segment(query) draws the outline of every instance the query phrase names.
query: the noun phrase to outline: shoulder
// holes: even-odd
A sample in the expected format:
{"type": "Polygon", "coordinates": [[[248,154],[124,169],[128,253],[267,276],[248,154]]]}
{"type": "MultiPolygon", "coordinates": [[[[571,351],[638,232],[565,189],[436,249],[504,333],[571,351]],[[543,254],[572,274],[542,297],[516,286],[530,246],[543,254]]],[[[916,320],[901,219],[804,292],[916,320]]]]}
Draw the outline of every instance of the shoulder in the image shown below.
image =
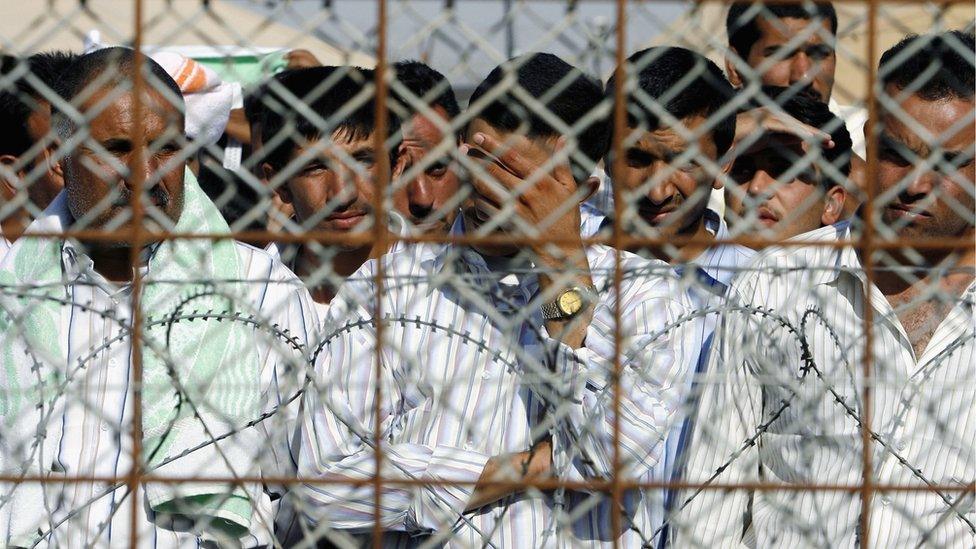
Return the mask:
{"type": "Polygon", "coordinates": [[[851,237],[849,223],[844,222],[805,233],[792,239],[789,245],[771,247],[757,253],[742,272],[732,280],[731,290],[734,295],[746,301],[763,301],[771,307],[804,293],[814,286],[834,277],[843,261],[844,248],[833,244],[851,237]]]}

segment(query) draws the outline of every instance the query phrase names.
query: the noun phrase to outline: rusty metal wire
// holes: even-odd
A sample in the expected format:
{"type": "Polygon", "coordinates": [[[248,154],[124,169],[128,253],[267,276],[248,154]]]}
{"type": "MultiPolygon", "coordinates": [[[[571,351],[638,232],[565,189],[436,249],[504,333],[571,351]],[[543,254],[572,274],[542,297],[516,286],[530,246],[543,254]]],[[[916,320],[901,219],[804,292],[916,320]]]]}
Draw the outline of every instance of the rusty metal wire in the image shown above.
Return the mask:
{"type": "MultiPolygon", "coordinates": [[[[551,49],[604,83],[611,75],[616,82],[634,83],[634,73],[655,58],[628,61],[629,55],[650,45],[685,45],[721,64],[725,61],[724,9],[733,3],[679,3],[660,0],[493,0],[487,10],[502,7],[497,22],[464,17],[468,6],[448,0],[225,1],[132,1],[119,27],[112,2],[52,0],[31,16],[28,9],[11,32],[0,26],[0,46],[15,56],[53,49],[60,35],[85,36],[86,25],[101,29],[105,41],[151,52],[189,44],[217,47],[197,57],[224,60],[226,79],[251,69],[233,68],[234,61],[253,62],[261,74],[251,90],[263,109],[284,120],[278,135],[263,135],[264,149],[247,151],[237,167],[215,168],[218,193],[209,193],[227,220],[227,230],[186,230],[165,216],[166,201],[155,201],[151,189],[163,185],[163,172],[208,155],[227,164],[240,151],[236,138],[226,136],[219,143],[184,134],[176,139],[180,151],[150,170],[132,168],[150,165],[164,143],[146,142],[158,95],[168,92],[137,55],[131,83],[131,158],[127,166],[106,141],[92,145],[87,133],[97,110],[83,101],[67,101],[20,64],[0,74],[0,92],[28,82],[45,102],[79,129],[52,148],[55,164],[85,150],[99,160],[85,168],[122,172],[131,180],[131,193],[108,190],[93,211],[124,201],[119,218],[101,225],[89,216],[59,231],[44,228],[32,232],[31,242],[124,243],[133,278],[109,293],[116,307],[75,297],[105,288],[80,275],[74,279],[0,279],[0,336],[4,365],[27,361],[34,384],[3,377],[3,430],[0,430],[0,513],[15,517],[0,525],[35,521],[25,533],[23,545],[53,545],[78,537],[86,547],[121,543],[111,534],[114,516],[127,503],[129,512],[126,544],[137,547],[168,531],[207,530],[198,540],[219,544],[238,538],[230,512],[207,524],[180,522],[199,509],[232,503],[239,490],[251,508],[247,527],[267,535],[261,543],[289,546],[333,543],[384,546],[384,536],[395,530],[384,513],[406,491],[422,502],[414,505],[445,512],[452,491],[473,491],[480,481],[415,474],[403,467],[396,440],[385,428],[393,422],[383,400],[396,390],[398,398],[436,400],[410,385],[415,378],[388,380],[388,356],[409,355],[409,337],[449,333],[461,351],[487,357],[493,367],[520,372],[528,398],[541,402],[539,425],[529,426],[526,437],[552,445],[574,402],[559,384],[572,385],[522,347],[524,338],[543,340],[549,332],[538,326],[523,326],[504,341],[481,339],[463,326],[419,317],[417,304],[398,302],[399,292],[443,290],[468,307],[482,307],[484,303],[507,305],[485,313],[507,331],[542,299],[485,301],[476,276],[451,268],[464,254],[448,252],[441,269],[423,280],[400,275],[398,264],[381,260],[356,281],[369,291],[344,297],[349,316],[333,323],[321,323],[312,301],[315,289],[328,288],[334,296],[346,279],[331,262],[348,250],[367,250],[362,261],[388,252],[429,244],[431,249],[611,247],[612,261],[591,275],[606,282],[596,286],[611,297],[605,378],[590,404],[610,415],[608,473],[580,479],[517,476],[493,479],[491,488],[523,493],[558,510],[555,529],[571,530],[578,514],[606,504],[611,510],[607,545],[630,545],[623,535],[635,532],[643,547],[666,542],[685,547],[705,543],[696,537],[703,526],[683,512],[706,499],[722,507],[726,494],[779,494],[782,499],[834,493],[860,501],[855,526],[844,525],[862,547],[892,542],[872,510],[891,495],[911,497],[914,493],[941,498],[943,517],[919,537],[924,545],[945,522],[973,533],[974,462],[949,463],[960,475],[922,469],[877,421],[898,381],[885,378],[887,365],[878,356],[879,328],[891,318],[865,305],[880,276],[896,271],[911,282],[925,276],[926,269],[902,268],[930,254],[972,255],[972,151],[943,156],[944,143],[954,135],[932,135],[925,154],[904,155],[917,172],[938,172],[958,193],[934,192],[926,207],[945,202],[946,214],[968,221],[968,232],[938,238],[898,232],[905,227],[883,221],[884,206],[893,199],[891,189],[880,188],[879,119],[883,112],[900,111],[902,100],[880,87],[879,54],[908,32],[939,32],[962,22],[962,30],[973,33],[973,5],[955,0],[844,0],[835,2],[842,17],[834,46],[842,73],[835,83],[835,94],[866,112],[863,140],[867,144],[860,187],[827,159],[827,145],[801,139],[801,152],[782,153],[791,165],[775,176],[766,193],[778,192],[811,170],[847,191],[860,205],[850,231],[835,239],[786,238],[753,214],[769,195],[754,196],[730,172],[736,158],[766,134],[759,131],[740,142],[737,157],[710,154],[698,140],[718,119],[744,109],[749,102],[776,111],[777,99],[752,82],[809,38],[832,40],[819,20],[787,31],[786,46],[773,51],[757,70],[746,56],[728,55],[728,67],[743,73],[743,93],[728,101],[722,113],[703,117],[700,128],[670,114],[662,97],[650,98],[620,84],[587,116],[609,122],[606,174],[591,168],[600,177],[598,218],[610,219],[579,239],[552,235],[563,211],[551,212],[536,224],[518,214],[517,204],[557,167],[588,160],[576,140],[585,127],[568,124],[516,84],[513,93],[545,124],[572,138],[564,150],[552,149],[514,189],[508,188],[496,215],[484,225],[464,232],[425,232],[424,222],[443,222],[474,196],[470,181],[494,179],[481,161],[461,150],[457,138],[472,144],[473,136],[465,134],[494,96],[509,90],[498,88],[445,120],[426,97],[417,97],[396,78],[394,63],[415,56],[430,62],[454,80],[463,103],[490,68],[517,54],[551,49]],[[748,437],[721,441],[723,423],[697,425],[688,442],[724,444],[732,450],[696,477],[629,474],[635,457],[626,453],[629,365],[635,360],[625,296],[635,279],[666,279],[682,293],[697,283],[681,250],[743,246],[773,256],[819,250],[856,254],[861,268],[858,294],[844,297],[861,304],[860,327],[836,326],[826,321],[826,313],[816,306],[801,312],[800,318],[747,301],[683,309],[650,331],[644,345],[651,347],[701,324],[706,317],[748,318],[756,332],[744,334],[740,350],[757,374],[757,383],[786,388],[790,398],[762,402],[761,421],[749,425],[748,437]],[[151,445],[143,413],[155,403],[144,400],[158,385],[177,395],[179,405],[161,440],[176,432],[180,421],[205,423],[217,406],[191,385],[211,380],[182,376],[182,364],[194,357],[170,353],[171,333],[197,325],[201,334],[209,329],[245,330],[258,356],[260,382],[273,387],[266,401],[235,424],[236,418],[220,416],[216,426],[204,425],[206,440],[171,454],[151,445]],[[857,427],[859,467],[855,483],[839,478],[805,478],[801,470],[789,482],[764,478],[757,470],[762,464],[739,456],[768,451],[784,422],[823,419],[822,405],[857,427]],[[146,268],[146,244],[198,246],[194,250],[239,241],[281,247],[280,256],[313,289],[312,297],[272,300],[276,306],[264,310],[264,294],[306,295],[269,262],[269,274],[255,279],[252,267],[266,256],[257,250],[240,276],[213,280],[206,274],[203,255],[183,267],[190,273],[185,280],[154,280],[146,268]],[[657,227],[642,218],[641,200],[683,172],[723,183],[730,190],[722,194],[721,207],[737,195],[751,215],[717,214],[730,221],[727,234],[688,234],[667,225],[711,190],[698,188],[673,207],[679,213],[657,227]],[[330,196],[306,217],[279,204],[276,197],[292,193],[291,183],[309,169],[340,172],[370,182],[370,194],[361,201],[368,210],[358,230],[343,232],[323,228],[327,217],[348,206],[349,196],[330,196]],[[329,402],[337,429],[347,429],[370,461],[351,468],[318,476],[299,473],[309,444],[309,416],[299,416],[298,403],[329,402]],[[58,442],[56,454],[45,448],[56,437],[58,403],[85,416],[75,436],[99,439],[110,431],[129,468],[104,475],[105,467],[64,471],[63,443],[67,452],[92,452],[84,444],[58,442]],[[329,358],[370,356],[369,386],[350,393],[365,397],[369,416],[360,432],[346,422],[353,408],[363,403],[306,400],[310,392],[329,393],[316,382],[329,358]],[[30,337],[40,328],[31,315],[49,305],[89,317],[109,335],[86,349],[40,348],[43,344],[30,337]],[[663,168],[631,187],[620,184],[644,135],[643,108],[686,145],[678,154],[664,154],[663,168]],[[299,92],[271,75],[269,43],[279,51],[317,47],[318,62],[344,67],[312,88],[299,92]],[[423,216],[403,206],[413,181],[442,164],[462,182],[456,194],[423,216]],[[95,373],[126,353],[130,370],[126,380],[101,381],[103,391],[125,394],[120,414],[128,410],[128,424],[120,423],[72,382],[93,383],[95,373]],[[329,509],[330,486],[367,504],[360,510],[370,526],[345,527],[323,520],[315,524],[316,504],[329,509]],[[424,118],[439,133],[423,160],[404,162],[403,128],[414,116],[424,118]],[[338,111],[324,116],[313,105],[329,96],[343,78],[359,81],[360,92],[338,111]],[[823,327],[840,349],[846,371],[816,359],[819,356],[807,331],[823,327]],[[372,109],[372,130],[365,140],[336,131],[353,110],[372,109]],[[634,492],[663,510],[650,526],[621,511],[631,509],[634,492]],[[144,293],[169,284],[177,305],[172,311],[146,309],[144,293]],[[161,485],[181,496],[183,508],[142,505],[161,485]],[[659,262],[634,272],[630,251],[651,251],[678,267],[659,262]],[[778,359],[797,364],[785,379],[760,375],[778,359]],[[20,489],[37,487],[40,503],[18,508],[20,489]],[[108,510],[95,532],[87,531],[89,509],[108,510]],[[282,145],[295,149],[281,167],[268,151],[282,145]],[[774,344],[788,337],[804,353],[796,358],[774,344]],[[725,471],[751,467],[753,475],[728,483],[725,471]],[[309,249],[320,264],[302,273],[297,267],[309,249]],[[25,416],[36,413],[40,422],[24,432],[15,402],[25,416]],[[212,462],[182,469],[181,464],[212,450],[212,462]],[[352,142],[368,142],[370,158],[343,147],[352,142]],[[162,362],[170,379],[159,379],[145,362],[162,362]],[[167,526],[146,528],[146,516],[168,517],[167,526]],[[319,139],[298,131],[299,119],[318,129],[319,139]],[[917,8],[926,18],[898,19],[900,11],[917,8]],[[222,495],[208,499],[206,487],[223,486],[222,495]],[[293,522],[275,525],[286,511],[298,517],[293,522]],[[83,509],[61,508],[89,496],[83,509]],[[229,215],[235,200],[243,200],[243,210],[229,215]],[[640,36],[644,24],[661,37],[640,36]],[[840,338],[859,334],[847,348],[840,338]],[[573,506],[577,494],[594,495],[573,506]]],[[[453,507],[435,526],[414,524],[412,543],[499,546],[497,526],[520,497],[510,497],[487,512],[497,521],[491,532],[479,530],[471,513],[453,507]]],[[[30,191],[44,176],[37,145],[18,158],[1,151],[0,179],[11,184],[0,205],[0,221],[25,211],[26,218],[40,218],[46,204],[34,204],[30,191]]],[[[655,429],[663,429],[662,439],[681,430],[670,422],[685,413],[694,414],[701,394],[719,399],[729,378],[693,365],[685,373],[695,388],[682,396],[655,429]]],[[[733,268],[744,280],[772,280],[799,271],[807,276],[836,266],[801,264],[733,268]]],[[[533,275],[568,285],[577,275],[572,254],[556,255],[561,267],[536,265],[532,256],[518,266],[533,275]]],[[[928,288],[915,298],[972,309],[972,295],[928,288]]],[[[582,448],[598,428],[586,423],[573,441],[569,460],[598,471],[582,448]]],[[[792,222],[819,204],[822,192],[778,213],[775,221],[792,222]]],[[[940,362],[974,344],[963,332],[930,362],[940,362]]],[[[939,444],[972,447],[972,440],[954,440],[953,426],[938,425],[939,444]]],[[[808,527],[791,509],[773,508],[764,511],[795,519],[790,530],[808,527]]],[[[914,506],[891,511],[920,530],[922,517],[913,516],[914,506]]],[[[791,425],[788,434],[822,434],[820,425],[791,425]]],[[[972,391],[976,375],[941,391],[972,391]]],[[[233,394],[249,391],[248,379],[220,387],[233,394]]],[[[662,450],[649,448],[636,461],[660,459],[662,450]]],[[[925,402],[925,419],[936,422],[935,401],[925,402]]],[[[951,130],[972,127],[973,109],[951,130]]],[[[926,120],[902,122],[919,136],[926,120]]],[[[804,531],[810,544],[824,541],[815,528],[804,531]]],[[[968,274],[971,269],[940,268],[938,272],[968,274]]],[[[403,362],[423,362],[424,356],[397,356],[403,362]]],[[[281,65],[300,66],[295,57],[276,60],[281,65]]],[[[20,544],[8,528],[3,544],[20,544]]],[[[954,412],[961,418],[973,412],[964,407],[954,412]]],[[[685,83],[705,70],[699,65],[685,83]]],[[[53,136],[59,131],[53,124],[47,130],[53,136]]]]}

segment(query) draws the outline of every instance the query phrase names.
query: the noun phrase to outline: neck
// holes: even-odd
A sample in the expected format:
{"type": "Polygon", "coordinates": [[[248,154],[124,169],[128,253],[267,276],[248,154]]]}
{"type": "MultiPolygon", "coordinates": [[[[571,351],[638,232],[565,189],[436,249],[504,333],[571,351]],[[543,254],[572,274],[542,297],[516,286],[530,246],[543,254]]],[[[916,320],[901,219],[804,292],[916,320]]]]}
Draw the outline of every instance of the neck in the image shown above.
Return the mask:
{"type": "Polygon", "coordinates": [[[960,251],[932,250],[923,255],[924,261],[920,263],[910,260],[899,253],[892,254],[895,260],[896,269],[884,269],[875,271],[874,283],[884,296],[896,296],[916,288],[929,287],[934,284],[948,290],[957,289],[961,292],[974,280],[973,272],[976,267],[976,250],[968,248],[960,251]]]}
{"type": "Polygon", "coordinates": [[[94,270],[110,281],[115,282],[127,282],[131,281],[133,277],[132,256],[132,249],[129,247],[98,247],[90,246],[86,252],[88,256],[92,261],[94,270]]]}
{"type": "MultiPolygon", "coordinates": [[[[331,270],[333,274],[344,279],[349,277],[370,259],[379,258],[387,252],[389,247],[385,242],[377,241],[372,244],[349,250],[341,250],[331,258],[331,270]]],[[[304,278],[317,271],[322,266],[322,258],[307,246],[301,246],[296,261],[296,274],[304,278]]],[[[338,285],[334,284],[329,280],[323,280],[313,287],[308,289],[314,301],[328,305],[338,292],[338,285]]]]}
{"type": "Polygon", "coordinates": [[[632,247],[626,250],[640,255],[653,257],[674,265],[690,261],[696,258],[708,248],[715,239],[715,235],[707,230],[705,214],[703,214],[697,221],[686,228],[676,232],[673,236],[695,240],[690,243],[669,244],[665,246],[638,246],[632,247]],[[679,250],[677,254],[673,253],[675,248],[679,250]]]}

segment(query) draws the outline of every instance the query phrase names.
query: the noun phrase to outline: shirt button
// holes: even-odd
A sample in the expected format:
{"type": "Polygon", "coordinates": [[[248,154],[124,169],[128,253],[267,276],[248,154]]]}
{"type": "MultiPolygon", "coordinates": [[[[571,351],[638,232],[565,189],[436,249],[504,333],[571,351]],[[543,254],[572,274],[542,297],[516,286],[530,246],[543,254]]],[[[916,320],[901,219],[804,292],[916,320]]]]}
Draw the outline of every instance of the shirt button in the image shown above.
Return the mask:
{"type": "Polygon", "coordinates": [[[109,430],[108,422],[104,421],[100,421],[100,431],[105,432],[109,430]]]}
{"type": "Polygon", "coordinates": [[[890,498],[886,495],[882,495],[880,498],[882,505],[886,507],[891,503],[890,498]]]}
{"type": "Polygon", "coordinates": [[[896,444],[896,448],[900,451],[904,451],[906,449],[907,445],[905,441],[903,440],[899,440],[896,444]]]}

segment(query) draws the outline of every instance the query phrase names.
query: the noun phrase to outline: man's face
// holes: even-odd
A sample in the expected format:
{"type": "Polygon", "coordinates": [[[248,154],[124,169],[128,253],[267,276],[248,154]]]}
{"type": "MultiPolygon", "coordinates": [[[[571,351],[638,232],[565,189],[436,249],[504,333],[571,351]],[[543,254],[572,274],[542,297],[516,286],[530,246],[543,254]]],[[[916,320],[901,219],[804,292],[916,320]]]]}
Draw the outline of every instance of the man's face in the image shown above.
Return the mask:
{"type": "MultiPolygon", "coordinates": [[[[717,160],[717,149],[710,133],[703,134],[695,142],[690,142],[673,129],[663,127],[652,131],[643,131],[636,142],[626,147],[623,169],[614,175],[614,183],[622,192],[627,205],[633,204],[637,215],[644,223],[658,230],[660,235],[665,237],[694,231],[706,209],[712,187],[721,188],[714,176],[705,168],[700,160],[707,158],[713,162],[717,160]],[[690,151],[696,144],[698,151],[690,151]],[[682,154],[689,151],[687,158],[682,154]]],[[[705,121],[705,117],[696,115],[682,120],[684,127],[692,134],[705,121]]]]}
{"type": "MultiPolygon", "coordinates": [[[[973,114],[974,102],[955,98],[945,100],[927,101],[916,94],[898,101],[901,110],[912,122],[904,121],[897,115],[879,108],[881,134],[879,142],[877,174],[882,223],[903,238],[933,238],[960,237],[972,232],[976,205],[974,198],[974,134],[976,130],[973,114]],[[923,129],[923,136],[914,132],[913,126],[923,129]]],[[[902,92],[891,87],[885,90],[890,97],[898,98],[902,92]]]]}
{"type": "Polygon", "coordinates": [[[43,149],[31,163],[39,177],[28,187],[28,195],[32,203],[40,209],[46,208],[64,187],[64,180],[61,174],[50,159],[56,148],[56,142],[51,131],[51,108],[49,102],[39,100],[37,106],[29,116],[27,122],[27,131],[32,143],[42,143],[43,149]],[[43,166],[42,170],[38,170],[38,166],[43,166]]]}
{"type": "MultiPolygon", "coordinates": [[[[468,233],[480,233],[479,229],[487,224],[497,222],[497,227],[491,232],[495,234],[534,236],[539,234],[538,230],[514,212],[502,214],[501,210],[509,203],[515,200],[515,196],[507,191],[502,193],[506,198],[505,203],[500,204],[488,197],[483,196],[472,187],[470,194],[462,203],[461,213],[464,219],[465,229],[468,233]]],[[[465,142],[471,149],[468,154],[473,162],[491,162],[493,157],[475,144],[473,140],[475,133],[483,133],[505,146],[515,149],[526,162],[534,166],[542,166],[550,160],[555,150],[555,144],[549,140],[538,138],[529,138],[523,135],[501,131],[496,129],[482,119],[475,119],[466,127],[465,142]]],[[[517,246],[501,245],[475,246],[480,253],[491,256],[504,256],[513,255],[520,250],[517,246]]],[[[503,184],[493,181],[485,181],[483,184],[501,189],[503,184]]],[[[471,178],[482,178],[478,170],[472,170],[471,178]]]]}
{"type": "MultiPolygon", "coordinates": [[[[328,144],[316,138],[296,145],[289,159],[289,164],[301,162],[299,170],[286,181],[283,188],[285,201],[293,205],[296,217],[306,228],[327,232],[346,234],[367,231],[373,226],[374,216],[373,202],[377,188],[377,156],[387,152],[375,150],[373,134],[363,139],[352,137],[343,129],[332,134],[328,144]]],[[[405,193],[399,191],[394,199],[394,207],[399,210],[406,207],[405,193]]],[[[344,249],[354,249],[362,246],[340,246],[344,249]]]]}
{"type": "Polygon", "coordinates": [[[811,164],[796,174],[803,161],[804,151],[801,143],[780,141],[773,138],[769,147],[737,157],[730,172],[730,178],[735,184],[726,192],[726,202],[731,214],[727,216],[735,228],[745,233],[760,232],[762,236],[777,240],[789,238],[819,228],[823,222],[826,200],[818,169],[811,164]]]}
{"type": "Polygon", "coordinates": [[[140,136],[136,135],[137,126],[134,94],[106,88],[96,92],[80,109],[92,117],[88,127],[91,135],[66,157],[63,163],[69,210],[74,218],[88,228],[119,230],[131,228],[131,206],[137,175],[143,178],[143,204],[148,228],[152,230],[167,229],[176,224],[182,212],[185,164],[179,153],[182,141],[184,122],[182,114],[156,91],[150,90],[144,94],[140,136]]]}
{"type": "MultiPolygon", "coordinates": [[[[414,116],[403,126],[404,138],[400,151],[405,160],[404,173],[416,173],[406,185],[407,208],[401,211],[419,233],[446,234],[453,224],[458,212],[454,197],[458,190],[459,180],[452,162],[452,155],[457,145],[453,135],[444,133],[434,122],[419,114],[414,116]],[[443,144],[445,137],[449,142],[449,148],[433,157],[432,151],[443,144]]],[[[442,107],[435,107],[434,112],[442,118],[438,122],[443,125],[449,118],[442,107]]]]}
{"type": "Polygon", "coordinates": [[[762,70],[761,81],[762,85],[788,87],[797,83],[812,87],[824,102],[829,101],[834,83],[836,59],[833,43],[824,40],[825,36],[832,38],[829,21],[824,19],[814,33],[811,27],[817,25],[815,20],[788,18],[770,20],[760,16],[756,21],[760,36],[749,52],[745,52],[744,59],[749,66],[757,70],[762,70]],[[789,47],[789,43],[801,35],[807,38],[795,47],[789,47]]]}

